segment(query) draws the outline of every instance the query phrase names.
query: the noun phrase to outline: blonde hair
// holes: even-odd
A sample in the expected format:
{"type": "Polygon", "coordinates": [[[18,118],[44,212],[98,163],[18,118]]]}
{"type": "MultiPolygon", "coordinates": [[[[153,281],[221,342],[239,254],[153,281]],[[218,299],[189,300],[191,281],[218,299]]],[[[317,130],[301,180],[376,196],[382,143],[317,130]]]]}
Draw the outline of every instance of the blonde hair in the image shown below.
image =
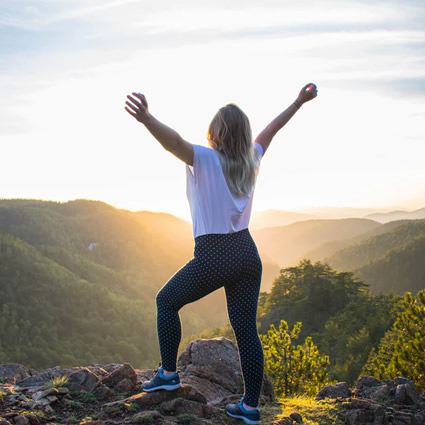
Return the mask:
{"type": "Polygon", "coordinates": [[[236,104],[229,104],[219,109],[209,125],[207,136],[211,146],[218,152],[224,175],[230,190],[235,195],[239,197],[246,196],[253,190],[258,172],[259,162],[259,157],[253,146],[251,127],[247,116],[236,104]]]}

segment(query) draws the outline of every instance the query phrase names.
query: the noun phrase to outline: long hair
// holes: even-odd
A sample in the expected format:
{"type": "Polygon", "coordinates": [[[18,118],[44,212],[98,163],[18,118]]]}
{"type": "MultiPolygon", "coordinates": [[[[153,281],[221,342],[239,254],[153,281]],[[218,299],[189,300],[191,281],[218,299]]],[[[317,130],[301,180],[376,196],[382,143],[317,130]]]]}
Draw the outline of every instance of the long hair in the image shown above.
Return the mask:
{"type": "Polygon", "coordinates": [[[234,104],[229,104],[219,109],[209,125],[207,136],[211,146],[218,152],[223,171],[230,190],[237,197],[247,196],[253,190],[258,172],[259,162],[259,157],[253,146],[251,127],[247,116],[239,107],[234,104]]]}

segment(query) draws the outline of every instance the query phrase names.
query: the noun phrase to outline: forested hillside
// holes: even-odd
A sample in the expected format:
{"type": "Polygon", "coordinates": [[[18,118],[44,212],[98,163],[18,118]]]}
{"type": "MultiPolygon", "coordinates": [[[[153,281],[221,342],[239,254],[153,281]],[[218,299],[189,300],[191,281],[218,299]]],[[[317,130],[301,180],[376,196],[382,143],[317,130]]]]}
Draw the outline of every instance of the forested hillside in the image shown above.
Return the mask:
{"type": "Polygon", "coordinates": [[[155,344],[145,344],[145,338],[154,341],[154,306],[151,300],[153,294],[151,289],[145,299],[126,297],[105,287],[101,282],[92,282],[82,279],[70,270],[59,265],[42,254],[37,249],[14,237],[0,232],[0,276],[1,298],[0,325],[0,362],[18,362],[36,367],[45,367],[57,364],[68,365],[98,361],[107,362],[129,360],[139,363],[141,359],[153,359],[157,354],[155,344]]]}
{"type": "MultiPolygon", "coordinates": [[[[23,200],[0,200],[0,362],[19,362],[38,368],[51,366],[129,361],[137,367],[153,367],[159,359],[157,342],[155,296],[160,287],[193,255],[193,239],[190,224],[169,214],[120,210],[101,202],[80,200],[64,203],[23,200]]],[[[387,294],[391,291],[400,295],[407,291],[415,293],[425,286],[425,220],[392,222],[383,225],[370,220],[356,219],[311,220],[271,229],[265,229],[252,232],[263,260],[263,289],[259,304],[260,331],[266,333],[270,325],[285,320],[291,328],[298,321],[303,323],[301,337],[312,336],[315,342],[331,359],[331,378],[352,380],[364,364],[371,348],[375,347],[395,318],[399,297],[387,294]],[[331,252],[329,263],[304,260],[296,264],[297,257],[308,251],[313,252],[331,252]]],[[[232,337],[231,330],[218,329],[228,323],[223,291],[219,290],[198,302],[182,308],[183,333],[186,338],[208,328],[208,336],[223,333],[232,337]]]]}
{"type": "Polygon", "coordinates": [[[325,260],[335,268],[339,270],[349,270],[354,272],[371,286],[371,290],[377,293],[387,293],[392,291],[400,295],[407,291],[415,293],[425,287],[425,220],[411,220],[387,223],[379,229],[379,233],[366,238],[360,242],[351,245],[337,252],[325,260]]]}
{"type": "MultiPolygon", "coordinates": [[[[158,360],[155,296],[159,288],[192,256],[193,244],[190,224],[169,215],[153,217],[151,213],[134,213],[116,209],[104,203],[91,201],[77,201],[64,203],[18,200],[1,200],[0,205],[1,254],[0,261],[1,316],[0,361],[21,362],[33,367],[45,367],[57,363],[69,365],[98,361],[129,361],[140,366],[153,366],[158,360]],[[180,229],[180,234],[163,230],[174,228],[180,229]],[[157,221],[155,226],[150,225],[153,219],[157,221]],[[183,239],[186,228],[188,237],[183,239]]],[[[192,334],[210,326],[224,324],[227,318],[223,293],[219,291],[194,304],[186,306],[182,311],[184,333],[192,334]]]]}
{"type": "Polygon", "coordinates": [[[323,220],[310,220],[298,222],[285,226],[256,230],[252,232],[254,238],[258,246],[260,252],[266,257],[280,266],[284,267],[297,264],[300,256],[312,249],[327,242],[349,240],[354,237],[382,226],[382,225],[371,220],[355,218],[351,219],[323,220]]]}

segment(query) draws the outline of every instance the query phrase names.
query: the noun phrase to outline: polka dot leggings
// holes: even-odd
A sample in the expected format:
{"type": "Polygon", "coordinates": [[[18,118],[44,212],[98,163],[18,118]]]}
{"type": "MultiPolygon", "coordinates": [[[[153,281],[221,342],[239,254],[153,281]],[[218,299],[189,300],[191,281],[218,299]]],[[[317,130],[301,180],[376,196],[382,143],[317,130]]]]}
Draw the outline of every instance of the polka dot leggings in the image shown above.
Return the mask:
{"type": "Polygon", "coordinates": [[[249,406],[257,407],[260,394],[263,375],[263,352],[256,325],[256,316],[262,269],[262,264],[255,244],[247,228],[246,229],[235,233],[202,235],[195,238],[194,258],[178,271],[164,286],[157,295],[157,321],[159,341],[163,368],[168,371],[175,371],[178,349],[181,338],[181,324],[178,312],[184,305],[191,303],[224,286],[225,290],[229,319],[236,336],[245,388],[244,402],[249,406]]]}

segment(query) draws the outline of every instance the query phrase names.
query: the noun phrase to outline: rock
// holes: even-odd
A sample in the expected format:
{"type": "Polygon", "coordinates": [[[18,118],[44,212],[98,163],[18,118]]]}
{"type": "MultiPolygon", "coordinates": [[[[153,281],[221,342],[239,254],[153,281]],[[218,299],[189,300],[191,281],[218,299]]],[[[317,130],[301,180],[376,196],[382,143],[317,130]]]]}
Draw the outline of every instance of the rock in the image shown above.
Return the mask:
{"type": "Polygon", "coordinates": [[[362,424],[373,423],[374,419],[374,416],[372,411],[364,409],[352,409],[354,410],[349,410],[346,414],[346,423],[350,425],[358,425],[362,424]]]}
{"type": "Polygon", "coordinates": [[[8,421],[4,419],[1,419],[0,417],[0,425],[10,425],[12,424],[8,421]]]}
{"type": "Polygon", "coordinates": [[[79,370],[74,372],[69,375],[68,385],[67,385],[70,391],[80,391],[84,390],[88,392],[93,392],[96,387],[98,386],[100,381],[98,377],[87,368],[83,368],[79,370]]]}
{"type": "Polygon", "coordinates": [[[206,404],[206,397],[195,388],[188,385],[183,385],[182,387],[176,390],[170,391],[156,391],[149,393],[140,393],[122,400],[120,400],[104,404],[105,407],[110,407],[122,405],[128,403],[136,403],[143,407],[159,405],[164,402],[179,397],[190,400],[200,403],[206,404]]]}
{"type": "Polygon", "coordinates": [[[180,397],[179,398],[175,398],[165,402],[161,403],[160,408],[161,413],[171,415],[173,416],[184,413],[189,413],[197,415],[199,417],[204,417],[204,412],[202,404],[191,400],[184,399],[180,397]]]}
{"type": "Polygon", "coordinates": [[[181,380],[183,384],[198,388],[207,399],[209,401],[220,400],[233,394],[234,393],[226,389],[220,385],[209,380],[205,378],[200,378],[200,377],[188,374],[183,376],[181,380]]]}
{"type": "Polygon", "coordinates": [[[396,377],[394,380],[395,387],[396,386],[402,384],[409,384],[413,386],[414,386],[413,382],[410,379],[402,377],[396,377]]]}
{"type": "Polygon", "coordinates": [[[44,411],[49,414],[53,413],[54,411],[52,407],[49,404],[44,407],[44,411]]]}
{"type": "Polygon", "coordinates": [[[5,395],[12,395],[16,393],[15,386],[10,384],[0,384],[0,392],[3,392],[7,394],[5,395]]]}
{"type": "Polygon", "coordinates": [[[81,422],[78,420],[70,418],[67,418],[63,420],[63,423],[70,425],[78,424],[81,422]]]}
{"type": "Polygon", "coordinates": [[[50,396],[48,396],[46,397],[49,402],[49,404],[51,404],[57,401],[58,399],[59,398],[53,395],[50,396]]]}
{"type": "Polygon", "coordinates": [[[102,383],[109,386],[114,386],[118,384],[125,379],[129,380],[135,386],[137,382],[137,376],[135,371],[129,363],[125,363],[125,364],[118,368],[114,370],[106,376],[102,378],[102,383]]]}
{"type": "Polygon", "coordinates": [[[49,403],[48,399],[46,398],[42,398],[38,400],[37,399],[36,406],[38,408],[42,408],[48,405],[49,403]]]}
{"type": "Polygon", "coordinates": [[[399,384],[396,388],[394,400],[396,404],[403,405],[413,405],[421,403],[421,398],[419,393],[413,383],[407,384],[399,384]]]}
{"type": "Polygon", "coordinates": [[[355,388],[354,392],[356,396],[361,397],[366,397],[367,399],[367,395],[370,389],[371,388],[382,385],[381,381],[380,381],[376,378],[368,376],[360,376],[356,382],[355,388]]]}
{"type": "Polygon", "coordinates": [[[61,396],[69,394],[69,389],[64,387],[61,387],[57,389],[58,396],[59,395],[61,396]]]}
{"type": "Polygon", "coordinates": [[[47,382],[52,379],[56,377],[60,377],[66,375],[68,375],[76,370],[72,369],[62,369],[58,366],[44,370],[39,373],[35,374],[33,372],[32,376],[26,378],[22,380],[18,381],[18,383],[21,387],[25,387],[42,386],[47,382]]]}
{"type": "MultiPolygon", "coordinates": [[[[182,383],[191,385],[197,388],[200,392],[204,394],[208,401],[217,400],[221,399],[236,393],[240,394],[244,391],[239,360],[239,354],[236,345],[228,339],[224,338],[216,338],[212,339],[198,339],[191,342],[181,355],[178,361],[178,365],[181,372],[180,377],[182,383]]],[[[262,394],[266,400],[273,401],[275,397],[273,385],[269,377],[265,374],[263,378],[262,390],[262,394]]]]}
{"type": "Polygon", "coordinates": [[[328,385],[321,389],[316,395],[316,400],[321,400],[327,398],[339,398],[337,397],[347,398],[351,396],[351,391],[348,386],[349,385],[345,382],[341,382],[332,385],[328,385]]]}
{"type": "Polygon", "coordinates": [[[30,410],[33,410],[35,407],[37,403],[36,401],[29,401],[25,403],[24,406],[25,407],[30,410]]]}
{"type": "Polygon", "coordinates": [[[297,423],[302,423],[303,421],[302,417],[298,412],[294,412],[292,413],[291,413],[289,417],[294,421],[297,423]]]}
{"type": "Polygon", "coordinates": [[[385,383],[383,384],[375,387],[369,388],[367,392],[366,390],[366,395],[370,398],[372,399],[381,401],[382,400],[388,400],[390,397],[390,390],[389,386],[385,383]]]}
{"type": "Polygon", "coordinates": [[[33,398],[36,402],[37,401],[43,398],[46,398],[47,396],[56,395],[58,394],[58,390],[55,388],[49,388],[49,389],[43,391],[35,392],[37,393],[33,394],[33,398]]]}
{"type": "Polygon", "coordinates": [[[26,415],[26,417],[29,421],[30,425],[39,425],[40,423],[40,422],[37,416],[34,414],[29,413],[29,414],[26,415]]]}
{"type": "Polygon", "coordinates": [[[191,342],[181,355],[178,361],[179,368],[182,370],[181,376],[183,382],[185,375],[193,375],[204,378],[221,386],[232,392],[240,392],[242,380],[242,376],[240,368],[238,351],[235,344],[227,338],[215,338],[213,339],[198,339],[191,342]]]}
{"type": "Polygon", "coordinates": [[[133,391],[137,389],[136,385],[131,381],[127,378],[125,378],[119,382],[114,388],[115,391],[123,393],[127,393],[133,391]]]}
{"type": "Polygon", "coordinates": [[[97,400],[102,401],[107,400],[113,396],[113,393],[111,389],[106,386],[103,385],[98,387],[93,391],[93,393],[97,399],[97,400]]]}
{"type": "Polygon", "coordinates": [[[150,424],[155,423],[159,420],[157,419],[162,419],[163,417],[158,411],[154,410],[148,410],[136,414],[130,418],[126,419],[126,422],[132,423],[145,424],[150,424]]]}
{"type": "Polygon", "coordinates": [[[358,425],[370,422],[377,425],[383,425],[388,423],[388,416],[385,410],[383,405],[372,400],[364,399],[360,399],[352,398],[347,406],[346,420],[347,424],[354,425],[358,425]]]}
{"type": "Polygon", "coordinates": [[[414,416],[414,423],[419,424],[425,424],[425,411],[421,412],[423,413],[416,413],[414,416]]]}
{"type": "Polygon", "coordinates": [[[406,412],[395,412],[393,422],[393,424],[406,425],[412,425],[413,423],[413,415],[410,414],[406,412]]]}
{"type": "Polygon", "coordinates": [[[276,422],[273,423],[276,425],[293,425],[293,420],[289,417],[282,417],[276,422]]]}
{"type": "Polygon", "coordinates": [[[22,380],[31,376],[32,371],[24,366],[20,364],[16,363],[12,363],[10,364],[0,364],[0,377],[2,377],[6,380],[10,382],[17,382],[22,380]]]}
{"type": "Polygon", "coordinates": [[[16,425],[27,425],[29,424],[29,420],[23,415],[19,415],[15,417],[14,418],[13,420],[16,425]]]}
{"type": "Polygon", "coordinates": [[[266,402],[273,402],[275,399],[275,395],[274,386],[271,379],[268,375],[264,373],[263,378],[261,393],[261,395],[265,397],[264,398],[266,402]]]}

